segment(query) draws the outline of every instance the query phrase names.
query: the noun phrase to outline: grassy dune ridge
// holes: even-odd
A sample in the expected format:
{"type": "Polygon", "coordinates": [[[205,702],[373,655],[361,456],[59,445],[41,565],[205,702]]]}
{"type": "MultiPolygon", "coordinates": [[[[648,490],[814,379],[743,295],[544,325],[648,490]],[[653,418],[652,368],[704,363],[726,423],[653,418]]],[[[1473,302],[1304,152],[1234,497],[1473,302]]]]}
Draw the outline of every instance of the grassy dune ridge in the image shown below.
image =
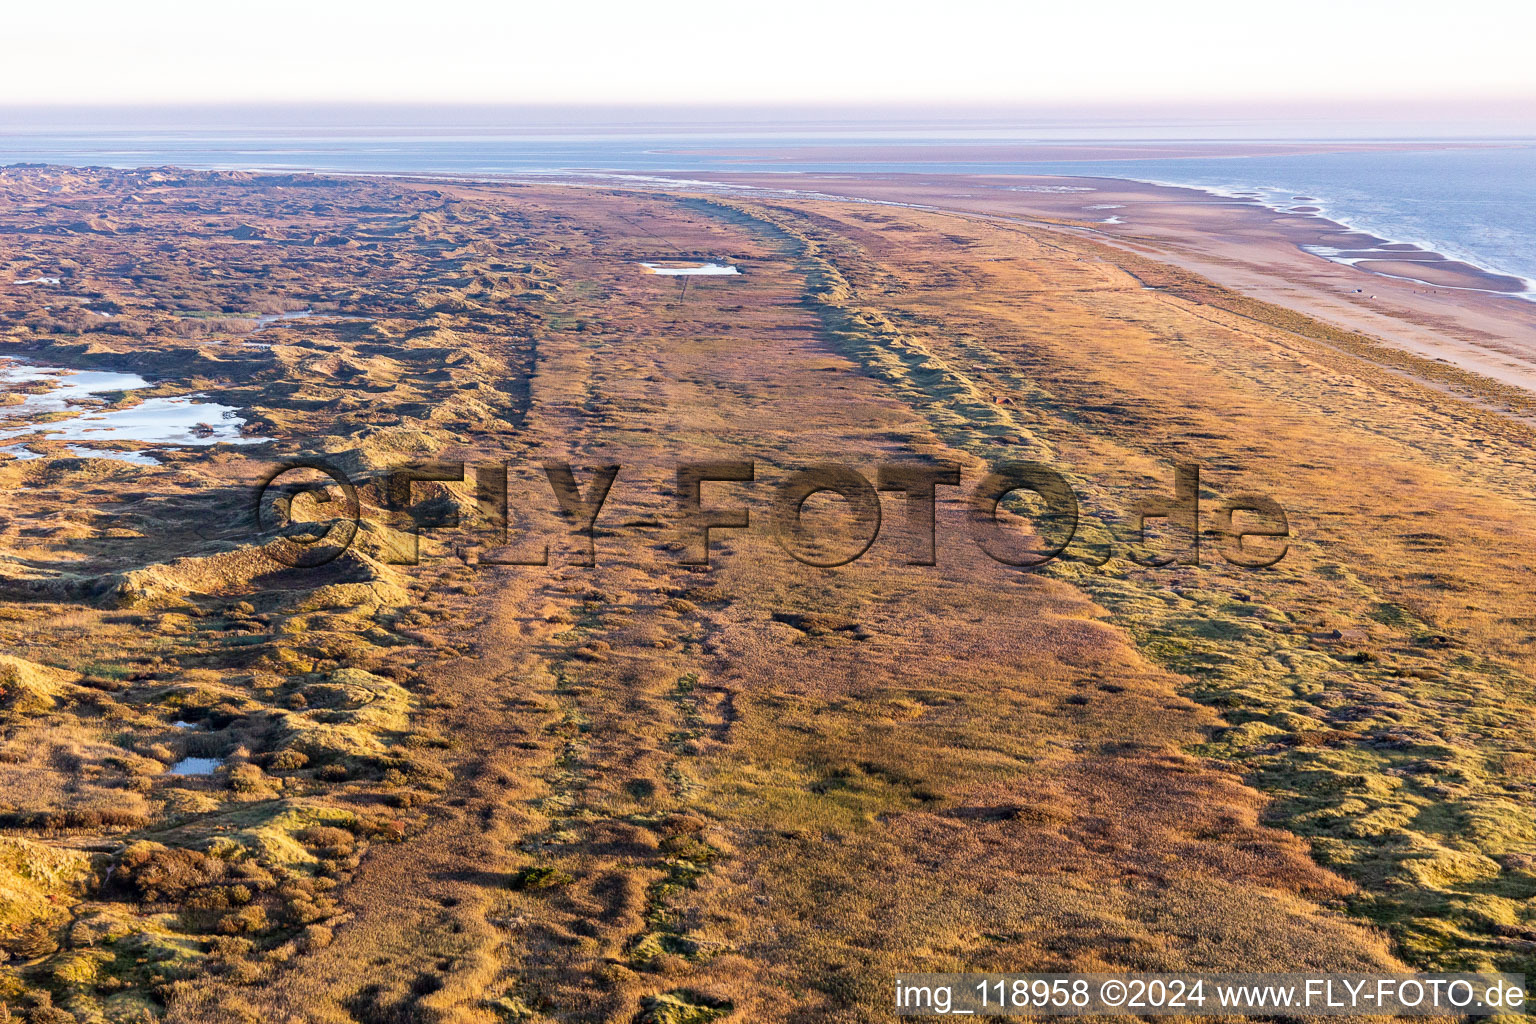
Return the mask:
{"type": "MultiPolygon", "coordinates": [[[[1031,315],[997,311],[1000,297],[1050,305],[1053,317],[1100,317],[1095,331],[1034,333],[1019,366],[1006,340],[937,329],[928,310],[948,299],[910,282],[927,268],[916,255],[894,287],[921,298],[882,305],[879,284],[857,289],[849,279],[898,248],[874,239],[858,213],[824,216],[730,204],[728,210],[758,216],[794,245],[818,284],[811,296],[835,341],[874,374],[903,390],[947,438],[985,459],[1000,427],[1021,431],[1024,451],[1045,461],[1125,467],[1193,458],[1283,487],[1300,536],[1285,564],[1253,576],[1210,557],[1201,572],[1139,571],[1122,559],[1100,569],[1069,562],[1052,569],[1099,600],[1157,661],[1187,678],[1181,690],[1222,711],[1226,725],[1200,752],[1239,762],[1247,778],[1275,799],[1269,817],[1310,840],[1315,857],[1362,884],[1351,910],[1390,928],[1406,957],[1428,968],[1527,970],[1532,950],[1526,903],[1536,891],[1530,810],[1530,649],[1519,584],[1531,503],[1520,482],[1530,468],[1526,394],[1264,303],[1248,300],[1185,273],[1083,241],[1019,231],[1037,274],[1042,262],[1104,275],[1099,288],[1057,287],[1042,301],[1037,281],[1017,282],[1000,271],[956,289],[984,311],[971,320],[1010,333],[1045,325],[1031,315]],[[1334,458],[1308,465],[1310,491],[1282,481],[1319,448],[1334,458]],[[1128,407],[1097,423],[1080,412],[1090,397],[1128,407]],[[985,416],[983,380],[1018,403],[985,416]],[[1178,422],[1185,436],[1128,430],[1124,411],[1144,425],[1178,422]],[[1126,302],[1136,283],[1159,293],[1126,302]],[[1009,413],[1015,407],[1034,415],[1024,428],[1009,413]],[[1171,372],[1199,401],[1173,390],[1171,372]],[[1410,517],[1430,528],[1409,532],[1410,517]]],[[[1090,502],[1116,500],[1093,471],[1075,477],[1090,502]]]]}

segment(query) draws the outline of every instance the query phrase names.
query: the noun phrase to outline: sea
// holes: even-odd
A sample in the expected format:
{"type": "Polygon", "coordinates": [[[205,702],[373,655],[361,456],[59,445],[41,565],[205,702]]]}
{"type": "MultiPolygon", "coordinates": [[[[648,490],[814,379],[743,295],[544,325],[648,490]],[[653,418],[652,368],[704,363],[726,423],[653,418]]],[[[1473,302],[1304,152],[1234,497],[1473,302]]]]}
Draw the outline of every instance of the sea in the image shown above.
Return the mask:
{"type": "MultiPolygon", "coordinates": [[[[638,174],[707,174],[711,172],[1039,174],[1119,178],[1194,187],[1283,209],[1316,207],[1323,216],[1394,242],[1410,243],[1528,283],[1527,297],[1536,297],[1536,138],[1460,139],[1453,145],[1403,138],[1404,147],[1222,156],[1233,138],[1210,139],[1211,156],[1200,155],[1201,140],[1184,139],[1193,155],[1099,160],[1069,159],[945,159],[945,148],[964,144],[967,156],[979,155],[976,147],[1062,142],[1031,131],[866,130],[858,127],[741,129],[726,127],[647,131],[643,126],[537,130],[459,129],[402,125],[356,129],[325,127],[214,127],[142,129],[108,125],[58,127],[10,124],[0,127],[0,164],[31,163],[89,166],[339,172],[377,174],[542,175],[587,171],[638,174]],[[923,146],[935,158],[908,162],[881,159],[890,146],[923,146]]],[[[1162,148],[1169,140],[1085,138],[1076,132],[1072,145],[1090,141],[1162,148]]]]}

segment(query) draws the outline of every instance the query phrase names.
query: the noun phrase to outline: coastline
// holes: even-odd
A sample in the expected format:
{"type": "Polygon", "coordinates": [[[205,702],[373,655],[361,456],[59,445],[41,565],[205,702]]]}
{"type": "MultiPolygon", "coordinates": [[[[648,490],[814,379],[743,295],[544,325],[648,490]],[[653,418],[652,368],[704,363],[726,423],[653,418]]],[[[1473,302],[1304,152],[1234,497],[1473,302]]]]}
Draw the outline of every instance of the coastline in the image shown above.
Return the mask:
{"type": "Polygon", "coordinates": [[[459,180],[552,179],[597,176],[726,181],[734,177],[792,175],[799,181],[936,177],[977,181],[1019,177],[1095,181],[1112,180],[1189,190],[1227,201],[1262,206],[1278,214],[1311,213],[1346,232],[1334,234],[1338,245],[1318,243],[1312,254],[1342,262],[1367,261],[1363,269],[1436,287],[1482,290],[1536,301],[1535,222],[1500,205],[1523,200],[1508,184],[1522,173],[1536,171],[1536,140],[1524,138],[1232,139],[1102,139],[913,137],[880,139],[768,137],[761,138],[573,136],[563,142],[471,135],[460,148],[429,145],[411,134],[379,140],[384,146],[373,151],[302,135],[242,140],[239,146],[214,131],[173,146],[157,138],[89,151],[12,149],[6,157],[47,166],[95,165],[369,177],[444,177],[459,180]],[[1415,183],[1425,174],[1452,173],[1451,181],[1475,184],[1486,173],[1501,188],[1469,220],[1426,217],[1417,211],[1442,208],[1446,190],[1427,192],[1415,183]],[[1454,156],[1517,151],[1493,165],[1454,156]],[[1412,262],[1440,265],[1403,267],[1401,254],[1382,251],[1411,245],[1412,262]],[[1319,155],[1333,158],[1321,164],[1295,160],[1319,155]]]}
{"type": "MultiPolygon", "coordinates": [[[[1336,203],[1326,198],[1293,196],[1288,200],[1266,198],[1259,190],[1148,178],[1128,178],[1122,179],[1167,188],[1192,189],[1225,200],[1255,204],[1278,214],[1310,215],[1340,228],[1346,233],[1372,240],[1371,250],[1380,255],[1380,262],[1408,259],[1421,264],[1445,264],[1439,269],[1451,271],[1450,275],[1431,273],[1424,277],[1412,272],[1361,265],[1375,262],[1369,256],[1357,254],[1360,247],[1347,248],[1318,245],[1306,251],[1331,261],[1362,268],[1382,276],[1408,279],[1427,284],[1485,292],[1536,302],[1536,279],[1496,267],[1482,256],[1459,250],[1442,239],[1415,238],[1362,221],[1356,215],[1337,209],[1336,203]],[[1478,283],[1468,283],[1469,276],[1478,283]]],[[[1268,190],[1277,194],[1291,191],[1272,187],[1268,190]]]]}
{"type": "MultiPolygon", "coordinates": [[[[1215,202],[1262,209],[1278,215],[1310,217],[1319,239],[1298,244],[1304,252],[1328,261],[1365,270],[1375,277],[1406,280],[1437,288],[1475,292],[1536,303],[1536,280],[1483,263],[1481,257],[1457,251],[1443,242],[1408,238],[1352,222],[1349,216],[1327,209],[1322,199],[1295,197],[1291,203],[1268,202],[1253,192],[1147,178],[1024,174],[1016,175],[949,173],[923,176],[956,180],[1010,179],[1053,182],[1037,188],[1069,195],[1100,191],[1103,186],[1073,182],[1111,182],[1204,194],[1215,202]]],[[[248,173],[309,173],[330,176],[473,183],[592,183],[594,187],[668,185],[689,190],[761,191],[793,199],[884,203],[897,206],[980,213],[963,205],[872,198],[846,189],[847,184],[919,177],[911,171],[862,173],[790,171],[630,171],[617,168],[571,168],[559,170],[496,173],[406,172],[252,171],[248,173]],[[763,180],[784,177],[800,184],[820,179],[825,187],[812,189],[765,184],[763,180]]],[[[1096,220],[1100,224],[1121,225],[1124,219],[1119,214],[1096,220]]],[[[1011,190],[1036,191],[1030,186],[1007,186],[1011,190]]],[[[1120,204],[1103,205],[1105,211],[1120,209],[1120,204]]]]}
{"type": "Polygon", "coordinates": [[[1245,295],[1304,313],[1346,330],[1359,332],[1423,358],[1452,364],[1471,373],[1536,394],[1536,304],[1522,279],[1496,274],[1409,243],[1378,237],[1315,213],[1279,211],[1253,201],[1225,197],[1207,190],[1126,179],[1067,176],[956,175],[903,173],[835,174],[736,172],[707,175],[692,170],[676,174],[587,171],[559,176],[572,184],[690,192],[760,193],[763,197],[881,204],[994,218],[1087,235],[1110,246],[1177,266],[1245,295]],[[1330,259],[1311,246],[1350,252],[1383,250],[1393,259],[1330,259]]]}
{"type": "Polygon", "coordinates": [[[1385,152],[1501,148],[1517,143],[1501,139],[1469,140],[1380,139],[1374,140],[1152,139],[1116,141],[1090,140],[1068,141],[1061,140],[1016,142],[937,140],[927,143],[895,141],[846,145],[828,144],[724,147],[718,146],[674,146],[657,152],[677,155],[789,162],[866,163],[872,173],[881,173],[880,164],[920,163],[933,160],[935,153],[942,153],[945,161],[1006,162],[1067,162],[1124,159],[1193,158],[1298,155],[1346,152],[1385,152]]]}
{"type": "MultiPolygon", "coordinates": [[[[1424,283],[1514,293],[1536,301],[1536,262],[1528,243],[1518,252],[1504,246],[1501,232],[1529,241],[1536,236],[1536,225],[1511,210],[1485,212],[1469,224],[1492,233],[1474,236],[1461,221],[1422,217],[1420,211],[1458,202],[1450,189],[1428,192],[1413,180],[1414,173],[1449,174],[1450,180],[1475,191],[1482,172],[1508,177],[1511,167],[1455,164],[1448,168],[1415,160],[1475,151],[1515,150],[1517,162],[1536,154],[1532,139],[1474,140],[1180,140],[1070,143],[1059,141],[904,143],[665,150],[684,156],[708,156],[743,165],[725,170],[750,170],[749,163],[790,164],[875,174],[887,172],[1111,178],[1167,187],[1193,189],[1235,201],[1253,202],[1280,213],[1310,212],[1360,234],[1388,241],[1387,249],[1400,242],[1454,264],[1454,279],[1435,274],[1424,283]],[[1352,158],[1387,153],[1403,154],[1403,160],[1383,159],[1381,169],[1352,158]],[[1466,267],[1504,280],[1468,280],[1466,267]],[[1321,163],[1295,159],[1324,155],[1338,158],[1321,163]]],[[[1399,277],[1401,268],[1374,268],[1399,277]]],[[[1519,197],[1501,193],[1502,200],[1516,201],[1519,197]]]]}
{"type": "Polygon", "coordinates": [[[1248,196],[1223,195],[1213,189],[1121,178],[1034,175],[813,172],[620,171],[591,168],[541,172],[473,173],[350,172],[253,170],[242,172],[348,179],[390,179],[440,185],[529,184],[628,189],[874,204],[966,214],[1088,235],[1103,243],[1185,269],[1250,297],[1285,307],[1410,352],[1536,394],[1536,295],[1523,278],[1499,274],[1409,242],[1371,234],[1324,215],[1315,201],[1295,200],[1302,209],[1280,209],[1248,196]]]}
{"type": "MultiPolygon", "coordinates": [[[[1262,209],[1278,215],[1309,217],[1319,240],[1298,245],[1305,253],[1346,266],[1360,267],[1374,276],[1413,281],[1424,285],[1536,302],[1536,280],[1480,263],[1478,257],[1452,251],[1442,242],[1398,237],[1355,222],[1321,204],[1326,201],[1310,198],[1287,205],[1266,201],[1252,193],[1223,190],[1209,186],[1142,178],[1016,175],[1021,180],[1053,182],[1039,188],[1068,195],[1102,191],[1100,185],[1073,186],[1073,182],[1111,182],[1201,193],[1218,202],[1262,209]]],[[[801,171],[767,172],[675,172],[689,177],[672,178],[667,172],[634,173],[613,169],[540,173],[536,180],[606,178],[638,183],[674,183],[684,188],[732,184],[737,176],[757,178],[780,174],[800,182],[821,176],[801,171]]],[[[793,198],[861,201],[866,196],[800,188],[769,189],[793,198]]],[[[869,175],[830,173],[824,176],[835,183],[909,175],[913,172],[883,172],[869,175]]],[[[892,205],[976,211],[938,203],[892,201],[892,205]]],[[[942,175],[959,180],[1005,177],[1000,175],[942,175]]],[[[1108,225],[1124,224],[1121,214],[1096,221],[1108,225]]],[[[448,177],[443,180],[499,180],[485,176],[448,177]]],[[[1107,211],[1121,208],[1121,203],[1102,206],[1107,211]]],[[[1035,191],[1026,187],[1012,186],[1019,191],[1035,191]]]]}

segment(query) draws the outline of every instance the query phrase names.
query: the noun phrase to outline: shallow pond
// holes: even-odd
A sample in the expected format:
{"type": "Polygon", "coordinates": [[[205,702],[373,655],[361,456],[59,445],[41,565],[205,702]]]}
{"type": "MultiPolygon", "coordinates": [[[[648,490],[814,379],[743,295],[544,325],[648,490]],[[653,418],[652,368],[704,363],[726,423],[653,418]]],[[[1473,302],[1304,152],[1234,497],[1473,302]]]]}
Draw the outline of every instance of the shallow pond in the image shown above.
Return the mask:
{"type": "Polygon", "coordinates": [[[640,264],[654,274],[666,276],[710,276],[739,275],[739,270],[734,266],[712,262],[687,266],[670,266],[649,262],[642,262],[640,264]]]}
{"type": "Polygon", "coordinates": [[[322,312],[306,309],[299,311],[257,315],[254,320],[258,331],[272,325],[285,322],[310,319],[336,321],[356,322],[371,321],[372,317],[358,315],[322,312]]]}
{"type": "Polygon", "coordinates": [[[165,774],[177,776],[205,776],[213,774],[216,769],[222,765],[222,758],[207,758],[187,757],[173,764],[165,774]]]}
{"type": "MultiPolygon", "coordinates": [[[[83,447],[95,441],[118,441],[187,446],[260,443],[266,439],[240,435],[244,422],[236,408],[201,400],[201,395],[148,399],[127,408],[104,409],[102,395],[150,387],[149,381],[135,374],[116,371],[79,371],[29,363],[0,363],[0,393],[22,394],[21,402],[0,407],[0,440],[41,433],[49,440],[80,442],[67,447],[76,455],[114,459],[144,465],[159,463],[143,453],[83,447]],[[75,411],[73,416],[42,423],[31,422],[43,414],[75,411]],[[27,393],[24,386],[42,382],[51,385],[47,391],[27,393]]],[[[0,449],[21,458],[38,457],[16,446],[0,449]]]]}
{"type": "Polygon", "coordinates": [[[65,448],[74,455],[84,458],[98,458],[124,462],[136,465],[157,466],[164,464],[160,460],[151,455],[142,452],[104,448],[92,448],[78,444],[68,444],[65,448]]]}
{"type": "MultiPolygon", "coordinates": [[[[256,315],[253,320],[255,327],[251,334],[257,334],[269,327],[293,321],[316,320],[361,322],[372,321],[372,317],[344,314],[317,312],[308,309],[299,311],[256,315]]],[[[246,337],[239,339],[239,343],[255,348],[268,349],[271,345],[246,337]]]]}

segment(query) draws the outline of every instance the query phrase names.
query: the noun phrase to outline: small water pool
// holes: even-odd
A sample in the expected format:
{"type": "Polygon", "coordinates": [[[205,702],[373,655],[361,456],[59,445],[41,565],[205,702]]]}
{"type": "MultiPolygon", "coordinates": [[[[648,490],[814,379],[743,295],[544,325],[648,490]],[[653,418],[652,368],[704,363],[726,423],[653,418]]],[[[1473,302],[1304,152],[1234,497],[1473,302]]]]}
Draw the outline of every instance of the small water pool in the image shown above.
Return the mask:
{"type": "Polygon", "coordinates": [[[720,276],[737,275],[741,272],[735,266],[710,262],[699,264],[676,266],[650,262],[642,262],[638,265],[646,268],[653,274],[665,276],[720,276]]]}
{"type": "MultiPolygon", "coordinates": [[[[142,452],[104,448],[93,448],[78,444],[70,444],[65,447],[70,453],[83,458],[97,458],[124,462],[135,465],[150,466],[159,466],[163,464],[160,460],[151,455],[142,452]]],[[[34,453],[27,453],[36,457],[34,453]]]]}
{"type": "Polygon", "coordinates": [[[223,762],[221,758],[205,758],[190,757],[182,759],[174,764],[167,770],[166,774],[176,776],[205,776],[213,774],[215,770],[221,766],[223,762]]]}
{"type": "MultiPolygon", "coordinates": [[[[159,461],[144,453],[85,447],[95,441],[118,441],[185,446],[262,443],[266,438],[244,436],[241,432],[245,422],[236,408],[204,400],[200,394],[168,398],[149,398],[135,405],[114,409],[105,408],[105,395],[150,387],[150,382],[135,374],[116,371],[80,371],[17,361],[0,362],[0,392],[21,396],[21,401],[0,407],[0,441],[39,433],[49,440],[71,441],[68,450],[75,455],[119,460],[141,465],[159,465],[159,461]],[[44,415],[71,411],[74,415],[41,423],[27,422],[44,415]],[[27,385],[48,384],[48,389],[29,394],[27,385]]],[[[1,450],[22,459],[39,457],[14,444],[1,450]]]]}

